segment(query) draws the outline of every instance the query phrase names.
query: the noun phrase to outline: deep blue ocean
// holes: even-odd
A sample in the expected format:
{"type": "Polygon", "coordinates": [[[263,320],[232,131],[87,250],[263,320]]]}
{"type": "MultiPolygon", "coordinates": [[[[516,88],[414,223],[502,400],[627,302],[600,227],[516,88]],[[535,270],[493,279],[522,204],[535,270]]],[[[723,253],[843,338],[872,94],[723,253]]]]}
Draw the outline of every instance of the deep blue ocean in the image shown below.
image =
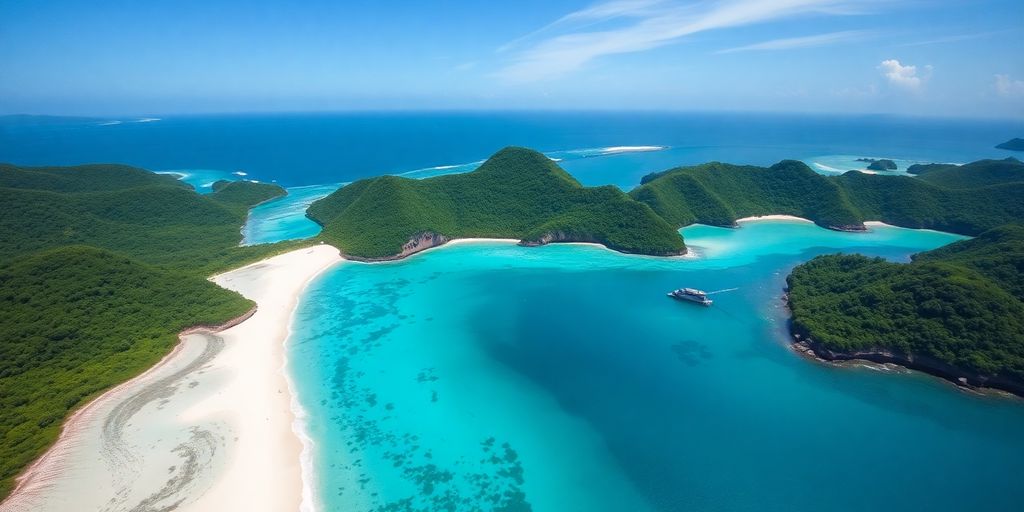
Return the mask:
{"type": "Polygon", "coordinates": [[[1012,154],[992,147],[1024,132],[1024,122],[904,118],[877,116],[856,117],[762,114],[556,113],[410,113],[294,114],[170,117],[146,123],[130,118],[100,119],[54,123],[0,121],[0,161],[25,165],[61,165],[100,162],[126,163],[157,171],[196,169],[246,172],[248,178],[293,186],[348,182],[361,177],[478,162],[505,146],[520,145],[550,153],[621,146],[666,146],[670,151],[626,154],[600,158],[581,158],[564,165],[586,185],[613,184],[630,189],[644,174],[674,166],[715,160],[733,163],[767,165],[783,159],[806,159],[839,155],[875,156],[920,161],[964,162],[985,157],[1004,157],[1012,154]]]}
{"type": "MultiPolygon", "coordinates": [[[[758,221],[733,229],[691,226],[682,230],[694,254],[686,258],[646,258],[576,244],[529,248],[493,242],[446,246],[399,262],[379,264],[343,263],[314,281],[300,302],[288,347],[288,366],[312,446],[305,465],[319,510],[712,511],[1017,510],[1024,501],[1024,401],[1010,398],[972,395],[924,374],[860,365],[833,367],[808,360],[789,350],[782,290],[790,268],[819,254],[854,251],[906,262],[910,255],[961,239],[951,234],[875,226],[867,233],[839,233],[794,221],[758,221]],[[684,285],[720,291],[711,309],[670,301],[664,292],[684,285]]],[[[308,203],[357,178],[388,173],[420,178],[469,170],[503,146],[520,145],[542,150],[586,185],[614,184],[628,191],[647,173],[711,160],[762,165],[798,158],[825,175],[861,167],[861,157],[893,158],[899,175],[916,162],[962,162],[1013,155],[992,146],[1024,133],[1023,122],[748,114],[566,113],[404,113],[171,117],[145,122],[134,119],[0,121],[0,161],[29,165],[119,162],[180,175],[203,192],[218,178],[275,181],[289,188],[289,196],[254,208],[244,232],[246,244],[312,236],[319,228],[302,216],[308,203]]]]}

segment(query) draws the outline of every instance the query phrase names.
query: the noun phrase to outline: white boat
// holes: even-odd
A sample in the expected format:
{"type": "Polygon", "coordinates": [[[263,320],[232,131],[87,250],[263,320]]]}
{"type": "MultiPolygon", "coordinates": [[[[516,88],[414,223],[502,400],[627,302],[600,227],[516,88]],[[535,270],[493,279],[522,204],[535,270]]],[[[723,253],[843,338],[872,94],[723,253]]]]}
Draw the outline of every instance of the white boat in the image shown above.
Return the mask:
{"type": "Polygon", "coordinates": [[[667,295],[675,299],[693,302],[706,306],[712,305],[713,301],[707,297],[707,293],[701,290],[689,288],[680,288],[668,293],[667,295]]]}

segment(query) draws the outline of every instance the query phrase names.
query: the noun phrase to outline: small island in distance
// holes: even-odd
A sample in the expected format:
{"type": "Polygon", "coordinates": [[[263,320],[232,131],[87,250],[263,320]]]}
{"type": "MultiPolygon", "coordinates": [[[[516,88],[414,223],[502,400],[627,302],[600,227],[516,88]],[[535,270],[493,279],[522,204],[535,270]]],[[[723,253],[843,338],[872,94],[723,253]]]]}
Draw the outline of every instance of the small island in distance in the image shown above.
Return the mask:
{"type": "Polygon", "coordinates": [[[880,171],[898,170],[898,167],[894,161],[890,159],[859,158],[856,161],[869,163],[867,170],[880,171]]]}
{"type": "Polygon", "coordinates": [[[1014,151],[1024,151],[1024,139],[1020,138],[1014,138],[995,146],[998,149],[1002,149],[1014,151]]]}

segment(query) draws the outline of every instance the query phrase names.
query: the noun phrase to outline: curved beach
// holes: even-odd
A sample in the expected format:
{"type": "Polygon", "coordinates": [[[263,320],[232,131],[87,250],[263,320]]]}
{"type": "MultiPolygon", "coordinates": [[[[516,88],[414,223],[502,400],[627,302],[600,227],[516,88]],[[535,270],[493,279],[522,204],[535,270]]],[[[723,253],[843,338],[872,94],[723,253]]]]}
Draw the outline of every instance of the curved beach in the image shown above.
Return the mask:
{"type": "Polygon", "coordinates": [[[294,431],[292,397],[284,369],[284,344],[299,296],[310,280],[342,260],[336,248],[323,245],[290,252],[210,278],[220,286],[236,291],[258,303],[256,313],[220,331],[201,330],[182,333],[180,344],[154,368],[95,399],[68,420],[57,443],[20,477],[15,491],[0,507],[2,512],[88,510],[296,510],[302,502],[303,484],[300,463],[302,444],[294,431]]]}

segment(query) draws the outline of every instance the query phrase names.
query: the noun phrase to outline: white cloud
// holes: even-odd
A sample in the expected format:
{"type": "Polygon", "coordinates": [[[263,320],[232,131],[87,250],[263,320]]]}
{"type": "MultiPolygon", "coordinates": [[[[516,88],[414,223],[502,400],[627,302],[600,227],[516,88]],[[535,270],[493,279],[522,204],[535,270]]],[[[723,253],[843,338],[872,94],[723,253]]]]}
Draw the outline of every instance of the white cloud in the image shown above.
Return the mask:
{"type": "Polygon", "coordinates": [[[498,72],[498,76],[513,81],[528,81],[557,76],[577,70],[591,61],[604,56],[644,51],[676,42],[687,36],[706,31],[748,25],[808,14],[847,15],[864,13],[864,6],[885,0],[721,0],[683,3],[665,0],[607,0],[565,16],[541,29],[502,47],[503,51],[520,46],[547,33],[558,31],[559,35],[546,37],[518,52],[511,63],[498,72]]]}
{"type": "Polygon", "coordinates": [[[749,51],[759,51],[782,50],[822,46],[832,44],[862,40],[871,36],[874,32],[861,30],[852,30],[807,36],[779,39],[719,51],[720,54],[749,51]]]}
{"type": "Polygon", "coordinates": [[[1013,80],[1009,75],[1003,74],[995,74],[995,80],[994,87],[997,93],[1001,96],[1011,98],[1019,98],[1024,97],[1024,81],[1020,80],[1013,80]]]}
{"type": "Polygon", "coordinates": [[[930,65],[924,66],[920,74],[916,65],[902,65],[898,59],[889,59],[881,62],[878,68],[886,78],[890,84],[898,88],[911,91],[919,91],[924,83],[930,78],[932,68],[930,65]]]}

